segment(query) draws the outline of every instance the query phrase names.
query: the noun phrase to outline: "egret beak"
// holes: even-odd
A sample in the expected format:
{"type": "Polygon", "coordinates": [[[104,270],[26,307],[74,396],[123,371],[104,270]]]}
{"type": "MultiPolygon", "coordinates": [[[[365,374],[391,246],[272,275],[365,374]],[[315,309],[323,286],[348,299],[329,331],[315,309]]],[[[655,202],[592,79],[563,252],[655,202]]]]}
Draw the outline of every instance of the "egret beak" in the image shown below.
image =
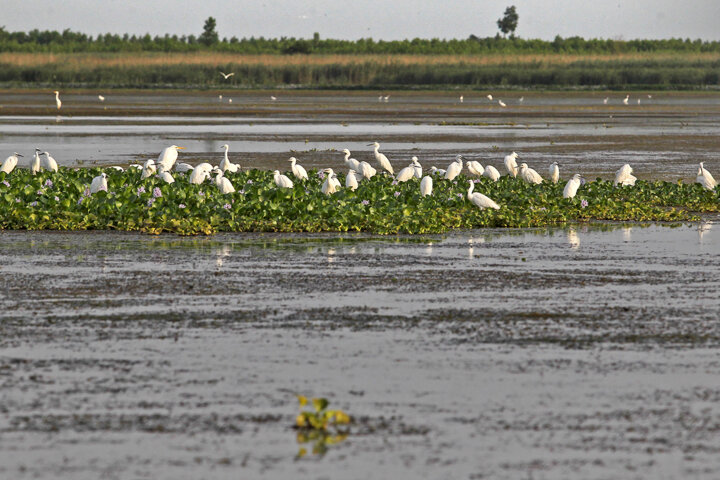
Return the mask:
{"type": "Polygon", "coordinates": [[[177,150],[185,149],[187,147],[176,147],[177,150]]]}

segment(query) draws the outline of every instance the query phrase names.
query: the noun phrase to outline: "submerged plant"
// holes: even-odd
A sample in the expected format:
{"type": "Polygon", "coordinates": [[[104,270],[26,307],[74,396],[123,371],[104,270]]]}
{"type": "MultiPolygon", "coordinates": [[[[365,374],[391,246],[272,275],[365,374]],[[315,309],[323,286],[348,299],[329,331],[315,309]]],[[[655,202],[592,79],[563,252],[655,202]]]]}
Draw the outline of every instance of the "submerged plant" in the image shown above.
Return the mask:
{"type": "MultiPolygon", "coordinates": [[[[308,403],[308,398],[302,395],[297,395],[301,412],[296,416],[294,428],[298,430],[296,439],[298,444],[313,443],[312,454],[323,455],[329,446],[340,443],[346,439],[349,433],[347,427],[352,420],[343,410],[328,410],[329,402],[324,398],[312,398],[308,403]],[[309,404],[313,405],[313,410],[301,410],[309,404]]],[[[307,454],[307,448],[300,447],[296,458],[300,458],[307,454]]]]}

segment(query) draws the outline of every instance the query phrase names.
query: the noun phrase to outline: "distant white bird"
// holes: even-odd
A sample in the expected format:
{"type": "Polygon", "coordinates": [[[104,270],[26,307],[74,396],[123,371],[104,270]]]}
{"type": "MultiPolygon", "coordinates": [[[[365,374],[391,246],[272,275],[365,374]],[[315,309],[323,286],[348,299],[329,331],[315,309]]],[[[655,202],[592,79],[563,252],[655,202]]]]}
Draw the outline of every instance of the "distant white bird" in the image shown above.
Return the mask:
{"type": "Polygon", "coordinates": [[[433,181],[431,177],[430,176],[426,176],[421,179],[420,186],[421,196],[425,196],[432,195],[433,181]]]}
{"type": "Polygon", "coordinates": [[[228,101],[229,104],[233,102],[233,99],[231,98],[229,98],[228,101]]]}
{"type": "Polygon", "coordinates": [[[127,167],[136,169],[141,170],[143,169],[143,166],[139,164],[131,164],[127,167]]]}
{"type": "Polygon", "coordinates": [[[359,172],[364,178],[369,179],[376,175],[377,171],[374,167],[371,166],[368,162],[362,161],[359,164],[359,172]]]}
{"type": "Polygon", "coordinates": [[[190,175],[189,182],[192,184],[201,184],[209,177],[211,172],[213,168],[209,163],[201,163],[195,167],[192,171],[190,175]]]}
{"type": "Polygon", "coordinates": [[[524,101],[524,96],[521,96],[518,100],[519,103],[523,103],[524,101]]]}
{"type": "Polygon", "coordinates": [[[219,102],[220,101],[222,101],[223,96],[222,95],[218,95],[219,102]]]}
{"type": "Polygon", "coordinates": [[[623,101],[623,104],[628,105],[630,95],[628,93],[623,101]]]}
{"type": "Polygon", "coordinates": [[[161,179],[165,182],[169,184],[175,183],[175,181],[171,174],[163,169],[161,165],[159,169],[158,167],[157,175],[156,176],[161,179]]]}
{"type": "Polygon", "coordinates": [[[184,149],[186,147],[179,147],[175,145],[171,145],[163,150],[159,155],[156,163],[158,166],[162,165],[165,171],[171,171],[178,157],[178,150],[184,149]]]}
{"type": "Polygon", "coordinates": [[[380,102],[382,102],[383,98],[383,95],[379,95],[378,100],[380,102]]]}
{"type": "Polygon", "coordinates": [[[467,161],[466,164],[467,167],[469,172],[473,175],[479,177],[483,175],[484,171],[484,169],[482,165],[477,161],[467,161]]]}
{"type": "Polygon", "coordinates": [[[559,167],[558,162],[553,162],[549,167],[549,175],[551,180],[553,184],[557,184],[559,180],[559,167]]]}
{"type": "Polygon", "coordinates": [[[529,168],[526,163],[522,163],[520,166],[519,176],[525,181],[532,184],[540,184],[543,180],[541,176],[533,169],[529,168]]]}
{"type": "Polygon", "coordinates": [[[351,153],[348,149],[344,149],[342,152],[345,154],[344,161],[348,168],[352,170],[354,170],[358,172],[360,171],[360,162],[353,158],[350,158],[351,154],[351,153]]]}
{"type": "Polygon", "coordinates": [[[516,152],[512,152],[511,154],[504,157],[504,164],[509,174],[514,178],[516,178],[518,173],[518,166],[516,160],[518,158],[518,154],[516,152]]]}
{"type": "Polygon", "coordinates": [[[442,169],[438,169],[437,167],[433,166],[430,169],[430,173],[433,175],[439,175],[444,177],[445,173],[446,175],[446,170],[442,169]]]}
{"type": "Polygon", "coordinates": [[[16,167],[18,163],[18,157],[24,157],[20,153],[14,152],[11,156],[7,157],[0,168],[0,172],[3,172],[7,174],[11,173],[16,167]]]}
{"type": "Polygon", "coordinates": [[[704,162],[700,162],[698,172],[696,178],[696,183],[700,184],[705,188],[709,190],[713,190],[717,186],[717,182],[710,173],[709,171],[704,168],[704,162]]]}
{"type": "Polygon", "coordinates": [[[338,188],[340,188],[340,183],[337,179],[332,169],[329,168],[324,170],[327,175],[325,180],[321,188],[322,193],[326,195],[330,195],[336,193],[338,188]]]}
{"type": "Polygon", "coordinates": [[[225,150],[223,160],[220,162],[219,167],[224,173],[228,171],[231,173],[237,173],[240,169],[240,164],[234,164],[230,161],[228,156],[229,146],[228,144],[225,144],[220,147],[225,150]]]}
{"type": "Polygon", "coordinates": [[[630,186],[634,186],[636,181],[636,177],[632,175],[633,171],[629,164],[625,164],[617,171],[615,176],[614,185],[630,186]]]}
{"type": "Polygon", "coordinates": [[[108,167],[118,172],[123,172],[125,171],[123,167],[117,166],[110,166],[112,167],[108,167]]]}
{"type": "Polygon", "coordinates": [[[230,180],[224,177],[222,170],[216,167],[213,171],[213,173],[216,173],[215,183],[217,187],[222,194],[226,194],[235,193],[235,189],[230,180]]]}
{"type": "Polygon", "coordinates": [[[481,209],[491,208],[492,209],[499,210],[500,208],[498,204],[486,196],[482,194],[477,192],[473,193],[474,185],[474,181],[470,179],[469,184],[469,188],[467,194],[467,199],[476,206],[481,209]]]}
{"type": "Polygon", "coordinates": [[[649,99],[653,98],[652,97],[652,95],[648,94],[647,97],[649,99]]]}
{"type": "Polygon", "coordinates": [[[462,95],[460,95],[459,100],[460,103],[463,103],[464,101],[464,96],[462,95]]]}
{"type": "Polygon", "coordinates": [[[410,162],[410,165],[400,170],[396,177],[396,181],[400,183],[406,182],[415,176],[415,171],[414,164],[410,162]]]}
{"type": "Polygon", "coordinates": [[[41,168],[45,170],[56,172],[58,171],[58,167],[57,163],[53,157],[46,151],[40,155],[44,155],[44,158],[41,158],[41,168]]]}
{"type": "Polygon", "coordinates": [[[603,104],[607,104],[609,100],[609,97],[605,97],[603,101],[603,104]]]}
{"type": "Polygon", "coordinates": [[[193,166],[187,163],[179,162],[177,162],[174,168],[176,172],[181,173],[185,173],[189,171],[191,171],[195,168],[193,166]]]}
{"type": "Polygon", "coordinates": [[[59,91],[54,91],[55,97],[56,106],[59,111],[61,109],[62,103],[59,97],[59,91]]]}
{"type": "Polygon", "coordinates": [[[389,101],[390,95],[387,95],[383,97],[383,100],[386,104],[389,101]]]}
{"type": "Polygon", "coordinates": [[[507,106],[503,101],[499,99],[498,102],[498,103],[501,107],[505,107],[507,106]]]}
{"type": "Polygon", "coordinates": [[[641,100],[639,97],[637,100],[637,104],[641,104],[641,100]]]}
{"type": "Polygon", "coordinates": [[[448,166],[445,173],[444,178],[448,180],[453,180],[461,173],[463,166],[462,159],[463,159],[462,155],[457,155],[455,161],[448,166]]]}
{"type": "Polygon", "coordinates": [[[231,77],[235,75],[235,73],[233,72],[227,74],[221,71],[219,73],[223,76],[225,80],[226,80],[231,77]]]}
{"type": "Polygon", "coordinates": [[[489,178],[494,182],[495,182],[500,178],[500,174],[499,172],[494,166],[490,165],[486,165],[483,175],[488,178],[489,178]]]}
{"type": "Polygon", "coordinates": [[[411,159],[413,164],[415,177],[419,179],[423,178],[422,177],[422,167],[418,160],[417,156],[413,156],[411,159]]]}
{"type": "Polygon", "coordinates": [[[277,187],[282,188],[293,188],[293,183],[290,178],[285,175],[280,173],[278,169],[273,172],[274,176],[274,180],[277,187]]]}
{"type": "Polygon", "coordinates": [[[155,164],[154,160],[150,159],[144,163],[141,178],[142,179],[148,178],[153,175],[156,174],[157,170],[156,164],[155,164]]]}
{"type": "Polygon", "coordinates": [[[41,168],[40,151],[38,148],[36,148],[33,160],[30,163],[30,169],[32,174],[34,175],[40,172],[41,168]]]}
{"type": "Polygon", "coordinates": [[[98,176],[94,177],[91,183],[90,188],[90,193],[93,194],[97,193],[102,190],[107,191],[108,187],[107,182],[107,175],[104,173],[102,173],[98,176]]]}
{"type": "Polygon", "coordinates": [[[493,100],[493,96],[490,94],[489,94],[485,97],[488,98],[489,101],[492,101],[493,100]]]}
{"type": "Polygon", "coordinates": [[[277,99],[278,98],[272,95],[270,97],[271,101],[276,101],[277,99]]]}
{"type": "Polygon", "coordinates": [[[380,145],[377,141],[368,145],[374,147],[374,155],[376,160],[382,168],[388,172],[392,175],[394,175],[394,171],[392,166],[390,162],[387,157],[383,154],[379,152],[380,145]]]}
{"type": "Polygon", "coordinates": [[[563,192],[563,198],[567,198],[571,199],[575,197],[576,193],[582,182],[581,175],[576,174],[567,182],[563,192]]]}
{"type": "Polygon", "coordinates": [[[345,184],[346,188],[350,189],[351,191],[355,191],[358,187],[358,183],[356,175],[356,172],[353,170],[349,170],[348,174],[346,175],[345,184]]]}
{"type": "Polygon", "coordinates": [[[102,102],[106,101],[105,100],[105,97],[104,96],[99,94],[98,97],[98,99],[102,102]]]}
{"type": "Polygon", "coordinates": [[[297,159],[294,157],[290,157],[288,161],[291,163],[291,170],[294,176],[299,180],[308,180],[308,176],[306,171],[301,165],[297,164],[297,159]]]}

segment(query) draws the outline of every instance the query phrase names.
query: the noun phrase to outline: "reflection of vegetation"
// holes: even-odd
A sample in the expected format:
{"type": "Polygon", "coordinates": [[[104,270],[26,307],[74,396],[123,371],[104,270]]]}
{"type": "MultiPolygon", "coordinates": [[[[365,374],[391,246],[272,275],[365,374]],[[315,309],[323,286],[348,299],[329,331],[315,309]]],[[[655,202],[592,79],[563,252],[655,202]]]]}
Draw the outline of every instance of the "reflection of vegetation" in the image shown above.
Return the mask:
{"type": "MultiPolygon", "coordinates": [[[[313,443],[312,454],[323,455],[329,446],[340,443],[347,438],[349,431],[342,428],[350,424],[351,418],[341,410],[328,410],[329,402],[324,398],[311,398],[312,410],[303,410],[296,416],[295,427],[298,431],[297,436],[297,444],[313,443]]],[[[309,404],[306,396],[298,395],[299,404],[301,409],[309,404]]],[[[307,454],[306,447],[300,447],[297,457],[299,458],[307,454]]]]}

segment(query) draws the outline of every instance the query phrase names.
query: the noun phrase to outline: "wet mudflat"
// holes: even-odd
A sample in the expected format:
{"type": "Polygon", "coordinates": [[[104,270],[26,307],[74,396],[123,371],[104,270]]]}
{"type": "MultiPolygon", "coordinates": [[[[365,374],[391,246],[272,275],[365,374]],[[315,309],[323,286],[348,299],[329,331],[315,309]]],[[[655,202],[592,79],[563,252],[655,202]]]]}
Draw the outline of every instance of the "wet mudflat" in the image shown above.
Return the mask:
{"type": "Polygon", "coordinates": [[[291,235],[253,234],[190,238],[112,233],[0,232],[0,437],[0,477],[5,478],[514,478],[717,478],[720,473],[720,356],[720,267],[716,260],[720,251],[714,218],[707,223],[675,226],[605,224],[554,229],[470,231],[440,236],[291,235]],[[296,411],[295,393],[323,396],[355,417],[349,438],[321,456],[294,459],[299,447],[291,427],[296,411]]]}

